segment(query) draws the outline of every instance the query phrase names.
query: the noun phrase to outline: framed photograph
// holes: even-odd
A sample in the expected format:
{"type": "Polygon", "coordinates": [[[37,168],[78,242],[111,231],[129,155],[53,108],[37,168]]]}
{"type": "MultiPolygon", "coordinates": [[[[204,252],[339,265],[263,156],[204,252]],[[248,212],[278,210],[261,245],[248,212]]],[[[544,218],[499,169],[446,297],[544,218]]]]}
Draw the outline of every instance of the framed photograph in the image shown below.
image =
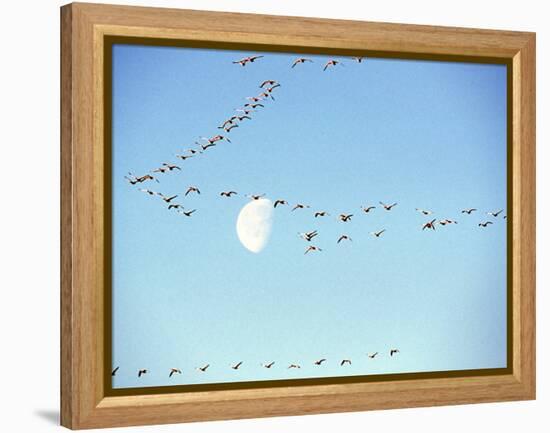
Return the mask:
{"type": "Polygon", "coordinates": [[[61,239],[61,423],[72,429],[532,399],[535,395],[535,35],[531,33],[72,3],[61,8],[61,164],[61,239]]]}

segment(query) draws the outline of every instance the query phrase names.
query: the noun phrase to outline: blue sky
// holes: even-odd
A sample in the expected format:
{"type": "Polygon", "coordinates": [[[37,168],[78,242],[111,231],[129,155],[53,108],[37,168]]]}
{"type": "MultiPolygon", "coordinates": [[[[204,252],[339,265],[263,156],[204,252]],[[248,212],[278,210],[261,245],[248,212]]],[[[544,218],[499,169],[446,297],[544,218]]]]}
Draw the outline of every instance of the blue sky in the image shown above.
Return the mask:
{"type": "Polygon", "coordinates": [[[322,72],[327,56],[307,56],[315,61],[289,68],[296,55],[271,53],[244,68],[231,62],[250,52],[115,45],[113,49],[113,366],[121,366],[113,382],[114,388],[333,376],[506,367],[506,219],[489,217],[484,212],[506,208],[506,66],[498,65],[368,58],[361,64],[339,56],[344,64],[322,72]],[[252,254],[239,243],[234,223],[250,193],[266,193],[268,198],[307,203],[312,208],[294,212],[285,207],[275,209],[272,237],[262,253],[252,254]],[[232,143],[224,142],[195,158],[180,162],[173,156],[193,146],[198,137],[219,134],[217,126],[247,100],[243,98],[260,93],[259,84],[269,78],[282,83],[271,100],[229,134],[232,143]],[[159,175],[160,183],[146,182],[140,186],[179,197],[176,202],[196,211],[190,219],[168,210],[160,198],[146,195],[123,179],[127,172],[145,174],[165,162],[177,163],[183,171],[159,175]],[[429,219],[415,211],[417,207],[434,211],[433,217],[457,219],[458,224],[427,232],[420,228],[429,219]],[[303,255],[306,244],[296,233],[316,229],[320,232],[314,243],[324,251],[303,255]],[[199,186],[201,195],[182,196],[189,185],[199,186]],[[399,202],[390,212],[382,210],[377,202],[399,202]],[[355,214],[350,223],[336,221],[341,212],[355,214]],[[218,196],[220,191],[232,189],[240,194],[229,199],[218,196]],[[354,241],[336,245],[337,236],[346,233],[354,241]],[[168,380],[168,370],[179,367],[184,374],[168,380]],[[368,216],[360,211],[361,205],[378,205],[368,216]],[[315,210],[328,210],[329,217],[313,219],[315,210]],[[480,209],[469,216],[459,213],[465,206],[480,209]],[[211,363],[207,373],[195,372],[195,366],[211,363]],[[484,230],[476,225],[487,219],[495,223],[484,230]],[[146,367],[151,373],[138,380],[136,372],[146,367]],[[277,361],[271,370],[260,367],[260,362],[277,361]],[[396,346],[401,354],[390,359],[387,351],[396,346]],[[239,360],[244,364],[237,372],[228,367],[239,360]],[[387,229],[379,240],[368,232],[387,229]],[[342,358],[352,359],[352,366],[339,367],[342,358]],[[301,363],[301,370],[287,370],[289,363],[301,363]],[[312,364],[317,358],[328,358],[320,368],[312,364]],[[382,355],[372,361],[365,354],[377,351],[382,355]]]}

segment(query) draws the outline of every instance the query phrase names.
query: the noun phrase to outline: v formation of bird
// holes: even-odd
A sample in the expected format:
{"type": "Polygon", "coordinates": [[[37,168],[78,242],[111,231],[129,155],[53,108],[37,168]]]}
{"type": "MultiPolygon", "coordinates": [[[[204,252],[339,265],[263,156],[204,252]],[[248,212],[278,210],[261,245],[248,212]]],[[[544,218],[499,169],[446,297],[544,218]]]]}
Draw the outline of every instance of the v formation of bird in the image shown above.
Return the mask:
{"type": "MultiPolygon", "coordinates": [[[[196,147],[191,147],[184,152],[174,155],[182,162],[207,153],[208,149],[213,148],[224,142],[232,143],[228,135],[245,123],[253,120],[254,113],[260,108],[265,108],[266,101],[275,100],[273,93],[282,86],[277,80],[269,79],[259,84],[260,92],[257,96],[249,96],[245,98],[248,102],[236,109],[234,114],[220,122],[217,128],[222,130],[223,134],[215,134],[210,137],[202,136],[195,143],[196,147]]],[[[186,217],[192,217],[197,209],[188,209],[175,200],[181,196],[200,195],[202,191],[196,186],[191,185],[181,194],[167,195],[147,188],[138,189],[151,197],[159,197],[169,210],[186,217]]],[[[173,172],[181,172],[182,168],[177,164],[163,162],[160,166],[143,175],[138,176],[130,173],[124,178],[133,186],[153,181],[160,184],[160,176],[173,172]]],[[[447,218],[441,219],[433,218],[419,226],[422,231],[435,231],[438,226],[444,227],[458,224],[456,220],[447,218]]],[[[300,237],[308,243],[305,247],[304,255],[324,251],[317,246],[311,244],[312,239],[317,236],[318,231],[299,233],[300,237]]],[[[309,210],[311,206],[300,202],[292,205],[285,199],[279,198],[274,201],[274,208],[289,207],[291,212],[309,210]]],[[[360,207],[363,214],[367,215],[378,209],[388,212],[392,211],[399,203],[385,203],[380,201],[378,205],[369,205],[360,207]]],[[[486,230],[499,217],[503,210],[486,212],[490,219],[479,222],[477,226],[486,230]]],[[[262,54],[233,61],[232,63],[243,67],[247,67],[263,58],[262,54]]],[[[307,64],[316,63],[311,58],[301,57],[294,60],[290,66],[292,69],[303,67],[307,64]]],[[[322,67],[323,71],[344,65],[343,60],[329,59],[322,67]]],[[[347,233],[342,233],[335,240],[336,244],[342,245],[353,240],[347,233]]],[[[338,222],[350,223],[355,214],[340,213],[337,217],[338,222]]],[[[332,214],[324,210],[315,209],[312,214],[315,219],[329,217],[332,214]]],[[[238,195],[238,191],[228,190],[219,192],[219,197],[228,198],[238,195]]],[[[375,238],[381,238],[386,231],[386,227],[369,233],[375,238]]],[[[244,196],[252,200],[259,200],[266,194],[248,194],[244,196]]],[[[428,217],[434,213],[430,210],[415,208],[417,212],[428,217]]],[[[461,214],[468,215],[478,211],[476,207],[461,210],[461,214]]],[[[364,62],[365,57],[352,57],[352,61],[359,64],[364,62]]]]}

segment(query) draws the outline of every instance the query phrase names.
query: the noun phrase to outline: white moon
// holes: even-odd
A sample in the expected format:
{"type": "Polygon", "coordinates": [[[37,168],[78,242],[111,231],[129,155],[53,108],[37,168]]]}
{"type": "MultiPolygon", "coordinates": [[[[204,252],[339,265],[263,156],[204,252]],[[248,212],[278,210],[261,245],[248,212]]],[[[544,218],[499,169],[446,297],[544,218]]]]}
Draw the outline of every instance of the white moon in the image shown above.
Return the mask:
{"type": "Polygon", "coordinates": [[[263,250],[267,243],[271,234],[273,215],[273,206],[271,200],[263,199],[253,200],[244,206],[241,210],[237,219],[236,228],[237,234],[239,239],[245,248],[252,252],[257,253],[263,250]]]}

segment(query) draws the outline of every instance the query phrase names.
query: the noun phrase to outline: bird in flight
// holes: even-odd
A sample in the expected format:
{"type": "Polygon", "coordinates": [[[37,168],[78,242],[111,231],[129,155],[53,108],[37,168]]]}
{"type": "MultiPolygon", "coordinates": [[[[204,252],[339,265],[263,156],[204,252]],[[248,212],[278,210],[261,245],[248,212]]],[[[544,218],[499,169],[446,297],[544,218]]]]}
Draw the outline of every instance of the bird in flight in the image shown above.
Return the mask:
{"type": "Polygon", "coordinates": [[[463,213],[465,213],[469,215],[473,212],[478,210],[475,208],[466,208],[468,209],[464,209],[460,212],[463,213]]]}
{"type": "Polygon", "coordinates": [[[171,377],[175,374],[182,374],[181,370],[176,368],[171,368],[170,370],[169,377],[171,377]]]}
{"type": "Polygon", "coordinates": [[[370,232],[370,234],[378,238],[386,231],[386,229],[382,229],[384,230],[381,230],[377,232],[370,232]]]}
{"type": "Polygon", "coordinates": [[[142,369],[138,370],[138,378],[142,376],[143,375],[148,373],[148,370],[146,369],[142,369]]]}
{"type": "Polygon", "coordinates": [[[203,372],[207,372],[205,371],[209,368],[210,364],[207,364],[201,367],[198,367],[196,368],[197,370],[203,372]]]}
{"type": "Polygon", "coordinates": [[[274,202],[274,208],[275,208],[279,205],[288,205],[288,202],[287,201],[282,199],[279,199],[274,202]]]}
{"type": "Polygon", "coordinates": [[[340,214],[338,218],[343,222],[346,222],[350,220],[353,216],[353,214],[340,214]]]}
{"type": "Polygon", "coordinates": [[[480,227],[484,227],[485,229],[488,225],[493,224],[491,221],[485,221],[487,222],[482,222],[477,225],[480,227]]]}
{"type": "Polygon", "coordinates": [[[255,96],[251,96],[244,98],[251,101],[253,102],[251,103],[257,103],[264,100],[265,99],[262,93],[261,95],[255,96]]]}
{"type": "Polygon", "coordinates": [[[241,361],[238,362],[238,363],[231,366],[232,369],[234,370],[238,370],[240,366],[241,366],[243,362],[241,361]]]}
{"type": "Polygon", "coordinates": [[[236,116],[237,119],[242,122],[242,121],[246,119],[248,120],[252,120],[253,119],[249,116],[247,115],[243,115],[241,116],[236,116]]]}
{"type": "Polygon", "coordinates": [[[348,235],[342,234],[344,235],[342,235],[338,238],[337,243],[339,243],[343,240],[353,241],[352,240],[348,235]]]}
{"type": "Polygon", "coordinates": [[[366,58],[364,57],[352,57],[352,59],[356,61],[358,63],[362,63],[362,61],[366,58]]]}
{"type": "Polygon", "coordinates": [[[161,194],[151,190],[147,189],[139,189],[139,191],[146,193],[152,196],[155,195],[161,195],[161,194]]]}
{"type": "Polygon", "coordinates": [[[162,200],[166,202],[167,203],[169,203],[174,199],[178,197],[178,195],[170,196],[172,197],[167,197],[161,194],[158,194],[161,196],[162,200]]]}
{"type": "Polygon", "coordinates": [[[361,209],[366,213],[368,213],[376,208],[376,206],[372,206],[364,207],[362,205],[361,209]]]}
{"type": "Polygon", "coordinates": [[[340,366],[342,366],[346,364],[347,364],[351,365],[352,363],[350,359],[344,359],[340,362],[340,366]]]}
{"type": "Polygon", "coordinates": [[[439,221],[439,224],[443,226],[451,224],[457,224],[457,221],[448,219],[444,219],[439,221]]]}
{"type": "Polygon", "coordinates": [[[311,245],[307,247],[305,252],[304,255],[311,251],[322,251],[321,249],[313,245],[311,245]]]}
{"type": "Polygon", "coordinates": [[[317,360],[314,363],[314,364],[319,366],[324,362],[327,360],[324,358],[321,359],[317,360]]]}
{"type": "Polygon", "coordinates": [[[415,210],[423,214],[424,215],[429,215],[433,213],[433,212],[429,210],[425,210],[417,208],[415,210]]]}
{"type": "Polygon", "coordinates": [[[297,65],[300,64],[304,64],[306,62],[312,62],[314,61],[308,58],[299,58],[295,60],[292,65],[291,68],[293,68],[297,65]]]}
{"type": "Polygon", "coordinates": [[[501,210],[494,212],[487,212],[487,215],[490,215],[496,218],[499,214],[503,212],[502,208],[501,210]]]}
{"type": "Polygon", "coordinates": [[[176,204],[169,204],[168,209],[168,210],[175,209],[183,209],[183,206],[179,204],[175,203],[176,204]]]}
{"type": "Polygon", "coordinates": [[[429,229],[435,230],[435,223],[436,219],[434,219],[422,225],[422,230],[429,229]]]}
{"type": "Polygon", "coordinates": [[[299,369],[302,367],[298,364],[290,364],[288,367],[288,369],[299,369]]]}
{"type": "Polygon", "coordinates": [[[297,204],[293,207],[291,211],[296,211],[294,210],[308,208],[311,206],[307,205],[306,205],[298,203],[299,204],[297,204]]]}
{"type": "Polygon", "coordinates": [[[393,207],[397,205],[397,203],[393,203],[388,205],[389,204],[384,204],[384,203],[380,201],[379,203],[381,204],[386,211],[390,211],[393,207]]]}
{"type": "Polygon", "coordinates": [[[168,169],[170,171],[172,171],[176,169],[181,171],[181,168],[179,166],[170,164],[168,163],[163,163],[162,165],[168,169]]]}
{"type": "Polygon", "coordinates": [[[227,126],[223,128],[221,129],[224,129],[228,134],[232,129],[237,128],[240,126],[236,124],[232,124],[232,125],[227,126]]]}
{"type": "Polygon", "coordinates": [[[262,82],[259,87],[262,88],[267,85],[268,86],[273,86],[277,84],[280,84],[275,80],[266,80],[262,82]]]}
{"type": "Polygon", "coordinates": [[[259,200],[259,199],[264,197],[267,194],[263,193],[265,194],[256,195],[252,194],[249,194],[246,196],[252,200],[259,200]]]}
{"type": "Polygon", "coordinates": [[[112,370],[111,374],[113,377],[117,375],[116,374],[118,371],[120,367],[118,365],[116,368],[112,370]]]}
{"type": "Polygon", "coordinates": [[[370,359],[374,359],[378,354],[378,352],[375,352],[371,354],[368,354],[368,356],[370,359]]]}
{"type": "Polygon", "coordinates": [[[325,65],[323,69],[324,72],[325,70],[326,72],[327,68],[338,65],[344,66],[343,65],[340,61],[334,59],[330,59],[325,65]]]}
{"type": "Polygon", "coordinates": [[[185,194],[186,197],[189,193],[190,193],[194,192],[198,194],[200,194],[200,190],[197,187],[193,186],[189,186],[185,194]]]}
{"type": "Polygon", "coordinates": [[[194,209],[190,211],[182,211],[178,210],[178,213],[180,213],[185,216],[189,217],[193,216],[191,215],[197,210],[195,209],[194,209]]]}
{"type": "Polygon", "coordinates": [[[318,211],[314,213],[314,216],[315,218],[327,216],[329,215],[329,213],[325,211],[318,211]]]}
{"type": "Polygon", "coordinates": [[[400,353],[398,349],[391,349],[390,352],[390,356],[394,356],[395,354],[400,353]]]}
{"type": "Polygon", "coordinates": [[[230,196],[235,195],[238,193],[235,191],[222,191],[220,194],[220,196],[227,197],[232,197],[230,196]]]}
{"type": "Polygon", "coordinates": [[[260,107],[264,108],[265,106],[262,104],[258,102],[254,103],[248,103],[244,104],[244,107],[249,107],[253,109],[257,109],[255,108],[260,107]]]}
{"type": "MultiPolygon", "coordinates": [[[[252,113],[256,111],[255,110],[249,109],[236,108],[235,111],[244,113],[244,116],[241,117],[243,117],[247,116],[252,113]]],[[[246,118],[250,119],[252,118],[248,117],[246,118]]]]}
{"type": "Polygon", "coordinates": [[[243,58],[239,60],[231,62],[234,64],[239,64],[244,67],[246,64],[251,63],[260,58],[265,57],[262,55],[259,55],[255,56],[251,56],[243,58]]]}
{"type": "Polygon", "coordinates": [[[175,156],[180,159],[184,161],[187,159],[191,158],[195,155],[194,154],[188,155],[176,154],[175,156]]]}
{"type": "Polygon", "coordinates": [[[271,361],[270,363],[265,363],[260,365],[263,366],[265,368],[270,369],[275,363],[275,361],[271,361]]]}
{"type": "Polygon", "coordinates": [[[155,169],[151,172],[156,173],[166,173],[169,169],[166,167],[160,167],[155,169]]]}
{"type": "Polygon", "coordinates": [[[316,230],[308,232],[302,233],[299,235],[305,240],[309,242],[316,236],[318,235],[318,231],[316,230]]]}
{"type": "Polygon", "coordinates": [[[197,143],[201,148],[204,151],[211,147],[213,147],[217,145],[214,143],[203,144],[197,143]]]}

